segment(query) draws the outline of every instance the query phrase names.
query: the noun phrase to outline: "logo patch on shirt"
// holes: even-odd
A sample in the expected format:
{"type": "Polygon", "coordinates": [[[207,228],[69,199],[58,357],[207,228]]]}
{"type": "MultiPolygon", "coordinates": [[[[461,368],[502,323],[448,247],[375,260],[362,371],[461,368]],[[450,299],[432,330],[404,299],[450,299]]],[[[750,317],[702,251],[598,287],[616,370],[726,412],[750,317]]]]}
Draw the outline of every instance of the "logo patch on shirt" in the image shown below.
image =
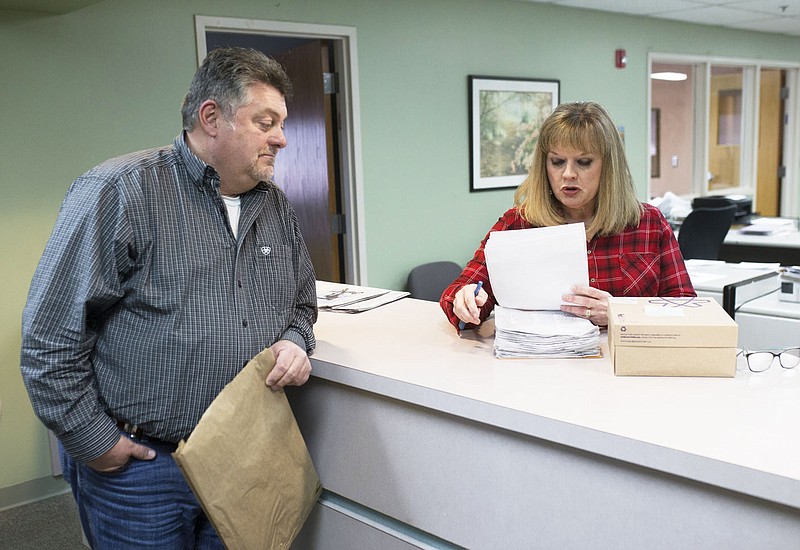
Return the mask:
{"type": "Polygon", "coordinates": [[[270,255],[271,251],[271,247],[269,246],[262,246],[260,249],[263,255],[268,256],[270,255]]]}

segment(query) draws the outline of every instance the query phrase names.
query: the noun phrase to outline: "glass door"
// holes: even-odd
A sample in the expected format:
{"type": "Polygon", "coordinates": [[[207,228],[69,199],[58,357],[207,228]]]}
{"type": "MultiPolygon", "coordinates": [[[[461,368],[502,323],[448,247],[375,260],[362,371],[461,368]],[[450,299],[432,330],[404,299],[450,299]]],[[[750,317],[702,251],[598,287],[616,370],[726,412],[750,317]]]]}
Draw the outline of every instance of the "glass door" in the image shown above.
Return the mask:
{"type": "Polygon", "coordinates": [[[709,109],[708,114],[709,128],[708,137],[707,192],[714,194],[744,187],[742,179],[744,121],[743,112],[743,67],[711,66],[710,70],[709,109]]]}

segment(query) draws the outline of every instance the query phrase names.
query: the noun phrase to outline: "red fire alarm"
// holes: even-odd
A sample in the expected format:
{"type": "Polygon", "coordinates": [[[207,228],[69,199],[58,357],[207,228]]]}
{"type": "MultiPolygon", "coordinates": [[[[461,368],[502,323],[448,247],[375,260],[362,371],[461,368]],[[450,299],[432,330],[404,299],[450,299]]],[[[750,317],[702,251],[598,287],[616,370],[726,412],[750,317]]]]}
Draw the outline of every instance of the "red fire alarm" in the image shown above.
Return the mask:
{"type": "Polygon", "coordinates": [[[627,60],[626,51],[623,49],[617,49],[615,52],[615,64],[616,68],[621,69],[627,67],[627,60]]]}

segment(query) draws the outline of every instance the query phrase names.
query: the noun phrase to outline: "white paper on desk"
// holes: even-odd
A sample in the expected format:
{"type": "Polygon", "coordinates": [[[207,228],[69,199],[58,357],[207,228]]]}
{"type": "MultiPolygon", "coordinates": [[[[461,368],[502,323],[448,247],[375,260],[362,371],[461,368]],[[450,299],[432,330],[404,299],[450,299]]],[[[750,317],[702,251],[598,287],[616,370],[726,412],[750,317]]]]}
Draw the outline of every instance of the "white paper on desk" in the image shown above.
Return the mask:
{"type": "Polygon", "coordinates": [[[795,219],[790,218],[774,218],[763,217],[750,220],[750,225],[744,227],[739,230],[739,234],[752,235],[762,235],[767,236],[780,233],[793,231],[797,228],[795,219]]]}
{"type": "Polygon", "coordinates": [[[697,285],[725,278],[725,274],[699,272],[691,269],[687,269],[690,279],[693,285],[697,285]]]}
{"type": "Polygon", "coordinates": [[[751,262],[741,262],[733,265],[733,267],[737,269],[756,269],[773,271],[777,271],[780,267],[780,263],[751,262]]]}
{"type": "Polygon", "coordinates": [[[342,305],[326,308],[328,311],[348,313],[357,313],[370,310],[395,301],[411,294],[406,291],[389,291],[376,297],[342,305]]]}
{"type": "Polygon", "coordinates": [[[388,289],[375,288],[316,280],[316,284],[317,304],[319,308],[333,308],[353,304],[357,302],[373,299],[388,293],[388,289]]]}
{"type": "Polygon", "coordinates": [[[723,266],[727,263],[723,260],[718,260],[696,259],[685,259],[684,262],[687,269],[691,269],[697,267],[719,266],[723,266]]]}
{"type": "Polygon", "coordinates": [[[585,227],[583,222],[549,227],[491,232],[485,247],[485,256],[493,293],[501,306],[518,309],[533,310],[556,310],[560,308],[562,294],[570,293],[573,285],[589,286],[585,227]]]}
{"type": "Polygon", "coordinates": [[[751,219],[750,222],[751,225],[758,225],[766,227],[768,226],[777,227],[786,227],[794,229],[796,225],[795,219],[791,218],[769,217],[758,217],[760,218],[751,219]]]}

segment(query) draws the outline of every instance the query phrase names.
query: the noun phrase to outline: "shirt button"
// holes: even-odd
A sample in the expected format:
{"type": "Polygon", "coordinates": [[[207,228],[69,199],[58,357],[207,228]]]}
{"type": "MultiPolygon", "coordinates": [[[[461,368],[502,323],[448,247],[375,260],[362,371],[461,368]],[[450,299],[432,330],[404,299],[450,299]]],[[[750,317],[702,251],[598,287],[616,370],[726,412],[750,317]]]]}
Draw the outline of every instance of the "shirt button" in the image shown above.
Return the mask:
{"type": "Polygon", "coordinates": [[[591,282],[595,282],[595,278],[591,278],[590,281],[591,282]]]}
{"type": "Polygon", "coordinates": [[[588,250],[587,253],[588,254],[592,254],[592,250],[588,250]]]}
{"type": "Polygon", "coordinates": [[[242,326],[246,328],[248,325],[248,324],[247,320],[243,320],[242,322],[242,326]]]}

